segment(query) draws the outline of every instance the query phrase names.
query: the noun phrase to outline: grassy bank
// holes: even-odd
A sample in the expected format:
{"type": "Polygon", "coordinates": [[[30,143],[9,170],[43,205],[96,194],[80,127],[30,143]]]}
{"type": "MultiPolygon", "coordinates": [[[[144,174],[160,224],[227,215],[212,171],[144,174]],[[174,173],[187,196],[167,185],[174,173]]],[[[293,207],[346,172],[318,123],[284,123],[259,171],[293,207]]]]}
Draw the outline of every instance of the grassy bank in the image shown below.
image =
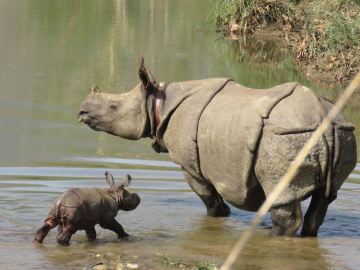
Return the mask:
{"type": "Polygon", "coordinates": [[[219,29],[233,38],[241,36],[257,36],[275,39],[280,45],[291,49],[296,60],[310,79],[334,86],[347,83],[360,68],[360,57],[359,53],[360,45],[360,0],[317,0],[313,1],[289,0],[222,0],[217,3],[215,10],[216,21],[219,29]]]}

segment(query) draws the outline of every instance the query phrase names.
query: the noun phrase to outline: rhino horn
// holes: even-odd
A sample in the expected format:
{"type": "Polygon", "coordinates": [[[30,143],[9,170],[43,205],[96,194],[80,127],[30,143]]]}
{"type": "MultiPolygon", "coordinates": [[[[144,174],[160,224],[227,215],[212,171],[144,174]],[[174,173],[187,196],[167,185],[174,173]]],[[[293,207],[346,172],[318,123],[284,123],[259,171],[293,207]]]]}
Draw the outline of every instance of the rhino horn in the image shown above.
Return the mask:
{"type": "Polygon", "coordinates": [[[124,178],[124,179],[121,184],[122,187],[126,187],[130,184],[132,177],[130,175],[126,175],[124,178]]]}
{"type": "Polygon", "coordinates": [[[97,93],[98,91],[98,89],[96,85],[94,83],[90,89],[90,92],[93,93],[97,93]]]}
{"type": "Polygon", "coordinates": [[[106,179],[106,181],[112,188],[115,184],[114,179],[112,175],[112,174],[107,171],[105,173],[106,179]]]}
{"type": "Polygon", "coordinates": [[[141,60],[140,66],[138,71],[139,75],[139,77],[145,90],[150,93],[154,91],[156,88],[156,81],[153,77],[150,71],[145,67],[144,62],[144,57],[142,57],[141,60]]]}

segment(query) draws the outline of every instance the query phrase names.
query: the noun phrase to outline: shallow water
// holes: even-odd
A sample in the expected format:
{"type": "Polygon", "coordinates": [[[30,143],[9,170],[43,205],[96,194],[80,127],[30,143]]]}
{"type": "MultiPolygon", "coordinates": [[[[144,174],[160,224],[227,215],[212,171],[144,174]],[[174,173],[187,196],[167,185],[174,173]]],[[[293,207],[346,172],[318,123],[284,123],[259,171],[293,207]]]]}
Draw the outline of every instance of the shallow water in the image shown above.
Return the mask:
{"type": "MultiPolygon", "coordinates": [[[[35,230],[46,216],[50,206],[60,193],[71,187],[107,187],[103,177],[104,168],[63,168],[55,167],[41,168],[37,167],[11,168],[0,168],[0,212],[2,218],[0,224],[0,259],[3,269],[19,268],[24,269],[91,269],[95,264],[103,263],[111,267],[118,261],[125,263],[138,263],[141,269],[151,269],[176,268],[179,261],[190,266],[204,260],[220,264],[241,232],[245,229],[251,220],[253,214],[233,208],[231,218],[210,218],[205,215],[205,209],[200,201],[184,182],[179,171],[164,171],[153,169],[161,166],[162,162],[144,161],[142,169],[117,168],[111,170],[116,180],[130,172],[134,179],[130,190],[138,192],[142,199],[140,206],[133,212],[120,212],[117,218],[131,236],[128,240],[117,241],[115,233],[97,227],[98,240],[90,243],[86,239],[84,232],[79,232],[74,235],[70,247],[61,247],[56,244],[56,229],[50,232],[43,245],[32,245],[31,241],[35,230]],[[91,180],[87,180],[88,174],[91,180]]],[[[238,269],[357,269],[360,259],[356,255],[360,248],[360,214],[356,202],[360,192],[359,184],[346,183],[340,192],[339,197],[331,207],[317,239],[285,238],[274,239],[268,236],[271,223],[268,215],[239,260],[238,269]]]]}
{"type": "MultiPolygon", "coordinates": [[[[214,219],[206,216],[204,206],[184,181],[178,166],[170,162],[167,155],[158,155],[152,151],[149,140],[131,142],[93,131],[77,123],[76,116],[80,103],[94,82],[102,88],[122,92],[137,84],[137,65],[142,54],[155,77],[162,81],[175,81],[219,76],[230,77],[243,84],[254,87],[266,87],[279,83],[297,80],[309,85],[294,66],[286,52],[264,42],[224,40],[215,33],[208,15],[214,1],[187,0],[179,1],[152,0],[146,1],[137,0],[97,1],[0,0],[0,196],[0,269],[91,269],[93,265],[102,262],[110,267],[117,261],[138,263],[141,269],[179,268],[179,261],[190,267],[200,261],[209,261],[220,265],[241,231],[247,227],[253,214],[232,208],[232,217],[214,219]],[[113,233],[97,227],[98,241],[88,243],[83,232],[76,233],[69,247],[59,247],[55,241],[56,230],[51,232],[42,245],[31,245],[33,234],[46,216],[51,204],[61,192],[71,187],[106,186],[103,176],[105,170],[110,170],[117,180],[128,173],[134,177],[131,189],[141,194],[142,203],[135,211],[118,213],[118,220],[131,235],[128,240],[118,241],[113,233]]],[[[268,237],[270,221],[268,216],[238,262],[238,269],[358,269],[360,262],[360,212],[358,208],[360,164],[341,190],[337,200],[331,205],[318,239],[282,238],[275,239],[268,237]]],[[[347,108],[347,116],[358,126],[359,106],[355,103],[347,108]]],[[[330,98],[336,98],[336,93],[317,88],[318,92],[330,98]]]]}

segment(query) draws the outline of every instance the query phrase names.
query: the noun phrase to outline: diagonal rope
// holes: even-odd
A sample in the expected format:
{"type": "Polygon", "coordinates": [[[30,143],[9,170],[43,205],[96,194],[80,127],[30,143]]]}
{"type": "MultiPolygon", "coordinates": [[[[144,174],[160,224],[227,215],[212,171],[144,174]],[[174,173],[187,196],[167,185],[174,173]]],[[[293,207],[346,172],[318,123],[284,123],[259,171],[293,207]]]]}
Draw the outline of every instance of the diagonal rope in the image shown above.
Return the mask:
{"type": "Polygon", "coordinates": [[[235,262],[242,251],[253,234],[256,227],[263,219],[265,215],[270,209],[272,205],[285,188],[287,187],[296,174],[299,168],[311,150],[322,136],[325,131],[340,111],[351,96],[360,85],[360,71],[351,82],[327,115],[319,126],[309,139],[293,161],[288,170],[273,190],[269,195],[266,200],[260,208],[251,223],[250,227],[240,235],[240,237],[226,259],[220,270],[229,270],[235,262]]]}

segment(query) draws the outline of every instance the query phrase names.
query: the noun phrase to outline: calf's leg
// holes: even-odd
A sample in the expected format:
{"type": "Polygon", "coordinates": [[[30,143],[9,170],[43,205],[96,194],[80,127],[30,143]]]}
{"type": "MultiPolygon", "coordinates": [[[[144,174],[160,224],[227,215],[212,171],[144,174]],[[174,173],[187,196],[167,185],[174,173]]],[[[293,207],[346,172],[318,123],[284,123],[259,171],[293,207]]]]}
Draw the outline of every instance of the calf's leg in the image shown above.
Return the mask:
{"type": "Polygon", "coordinates": [[[295,201],[288,204],[275,207],[271,208],[272,228],[272,236],[293,236],[301,225],[302,221],[302,215],[300,201],[295,201]]]}
{"type": "Polygon", "coordinates": [[[114,231],[118,236],[118,238],[123,238],[129,236],[124,230],[121,224],[118,223],[115,218],[111,218],[109,219],[105,219],[100,222],[100,226],[105,229],[108,229],[114,231]]]}
{"type": "Polygon", "coordinates": [[[89,239],[87,240],[95,240],[96,238],[96,232],[94,227],[90,228],[85,229],[87,238],[89,239]]]}
{"type": "Polygon", "coordinates": [[[324,192],[321,190],[317,191],[315,191],[312,195],[311,201],[308,209],[306,213],[304,218],[304,222],[301,233],[301,236],[308,237],[316,237],[318,233],[319,228],[323,222],[324,219],[328,208],[329,203],[333,200],[329,198],[326,198],[324,192]]]}
{"type": "Polygon", "coordinates": [[[44,239],[47,235],[49,231],[58,225],[58,224],[55,218],[48,218],[44,223],[42,227],[37,230],[33,240],[33,242],[42,243],[44,239]]]}
{"type": "Polygon", "coordinates": [[[65,218],[61,218],[60,223],[60,228],[58,232],[57,239],[58,244],[63,245],[69,245],[69,242],[72,236],[77,230],[75,225],[65,218]]]}
{"type": "Polygon", "coordinates": [[[205,205],[207,209],[207,215],[215,217],[226,217],[230,215],[230,209],[224,202],[222,198],[218,193],[214,187],[214,186],[204,180],[200,178],[194,177],[184,170],[183,173],[186,180],[194,192],[198,195],[205,205]]]}

